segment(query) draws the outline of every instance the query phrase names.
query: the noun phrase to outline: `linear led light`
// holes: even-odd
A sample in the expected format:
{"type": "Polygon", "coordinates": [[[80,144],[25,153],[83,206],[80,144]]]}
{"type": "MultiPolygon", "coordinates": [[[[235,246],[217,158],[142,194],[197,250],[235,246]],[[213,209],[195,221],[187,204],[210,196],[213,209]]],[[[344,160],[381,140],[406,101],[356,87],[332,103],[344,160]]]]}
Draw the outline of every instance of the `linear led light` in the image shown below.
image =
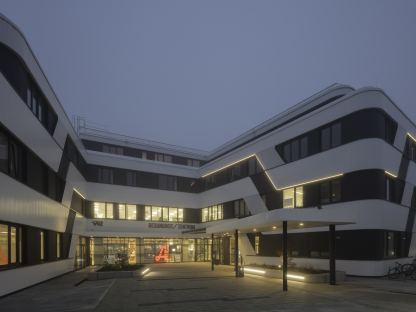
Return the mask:
{"type": "Polygon", "coordinates": [[[255,269],[249,268],[244,268],[244,272],[254,273],[265,274],[266,272],[267,271],[255,269]]]}
{"type": "Polygon", "coordinates": [[[269,175],[260,159],[257,155],[255,155],[257,160],[261,166],[269,180],[273,186],[276,191],[277,189],[277,188],[273,181],[269,175]]]}
{"type": "Polygon", "coordinates": [[[207,173],[204,175],[202,175],[203,178],[213,174],[234,165],[250,158],[257,155],[253,154],[250,154],[252,155],[247,156],[229,164],[215,170],[207,173]]]}
{"type": "Polygon", "coordinates": [[[416,142],[416,138],[413,136],[408,132],[407,131],[407,136],[408,136],[415,142],[416,142]]]}
{"type": "Polygon", "coordinates": [[[73,192],[74,191],[80,196],[84,199],[86,199],[85,196],[84,196],[75,188],[73,188],[73,192]]]}
{"type": "Polygon", "coordinates": [[[385,173],[386,174],[394,178],[398,178],[396,177],[398,176],[386,170],[384,171],[385,173]]]}
{"type": "Polygon", "coordinates": [[[284,189],[293,188],[295,187],[304,185],[312,183],[326,180],[338,177],[343,176],[343,173],[339,173],[339,174],[332,175],[330,176],[324,177],[317,179],[304,182],[293,185],[287,186],[278,189],[276,190],[280,190],[279,191],[284,189]]]}
{"type": "Polygon", "coordinates": [[[305,277],[300,275],[288,274],[286,274],[286,277],[289,278],[299,280],[305,280],[305,277]]]}
{"type": "Polygon", "coordinates": [[[239,163],[252,157],[256,157],[256,159],[259,163],[266,175],[269,180],[273,186],[276,191],[277,189],[277,188],[270,176],[266,170],[264,166],[259,157],[255,154],[250,154],[252,155],[247,156],[229,164],[215,170],[207,173],[204,175],[202,175],[202,178],[204,178],[208,176],[223,170],[229,167],[239,163]]]}
{"type": "Polygon", "coordinates": [[[147,268],[140,274],[144,275],[151,270],[149,269],[151,268],[147,268]]]}

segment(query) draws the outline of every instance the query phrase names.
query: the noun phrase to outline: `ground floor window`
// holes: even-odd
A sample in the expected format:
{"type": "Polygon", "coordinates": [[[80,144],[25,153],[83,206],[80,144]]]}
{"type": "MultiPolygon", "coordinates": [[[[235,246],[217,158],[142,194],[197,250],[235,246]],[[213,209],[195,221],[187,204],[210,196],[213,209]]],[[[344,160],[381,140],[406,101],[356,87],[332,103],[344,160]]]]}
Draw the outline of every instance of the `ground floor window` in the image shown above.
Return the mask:
{"type": "Polygon", "coordinates": [[[20,226],[0,223],[0,267],[12,265],[12,266],[22,262],[22,239],[21,230],[20,226]]]}
{"type": "Polygon", "coordinates": [[[176,262],[205,261],[210,261],[210,240],[205,238],[192,239],[184,238],[101,238],[97,237],[90,239],[90,253],[91,265],[98,265],[124,263],[126,264],[147,263],[176,262]]]}

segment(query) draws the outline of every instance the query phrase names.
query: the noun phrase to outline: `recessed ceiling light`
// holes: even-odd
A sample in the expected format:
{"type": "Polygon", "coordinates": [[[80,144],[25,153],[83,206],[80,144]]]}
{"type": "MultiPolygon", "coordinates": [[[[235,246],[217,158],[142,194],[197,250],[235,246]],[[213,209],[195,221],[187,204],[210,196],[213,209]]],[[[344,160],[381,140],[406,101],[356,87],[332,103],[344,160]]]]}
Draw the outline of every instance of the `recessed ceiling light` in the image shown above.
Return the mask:
{"type": "Polygon", "coordinates": [[[273,226],[272,229],[274,230],[278,227],[275,226],[273,226]]]}
{"type": "Polygon", "coordinates": [[[304,224],[305,223],[301,222],[300,221],[299,226],[304,226],[304,224]]]}
{"type": "Polygon", "coordinates": [[[255,228],[254,227],[253,232],[256,232],[258,230],[255,228]]]}

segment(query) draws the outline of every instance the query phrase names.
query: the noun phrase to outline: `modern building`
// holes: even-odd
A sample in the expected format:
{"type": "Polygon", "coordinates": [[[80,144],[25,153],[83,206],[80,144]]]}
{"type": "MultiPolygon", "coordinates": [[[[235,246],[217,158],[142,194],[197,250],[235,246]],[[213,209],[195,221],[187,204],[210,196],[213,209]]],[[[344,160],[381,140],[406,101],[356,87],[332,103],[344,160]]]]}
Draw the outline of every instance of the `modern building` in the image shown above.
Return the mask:
{"type": "Polygon", "coordinates": [[[233,233],[238,230],[239,251],[245,263],[278,264],[282,251],[282,221],[288,224],[288,253],[293,263],[321,268],[328,268],[328,226],[336,226],[335,253],[338,268],[354,275],[383,276],[392,262],[415,255],[416,171],[416,126],[381,89],[369,87],[356,90],[349,86],[335,84],[311,96],[298,104],[210,152],[201,151],[114,134],[90,127],[82,118],[72,124],[51,87],[28,43],[17,27],[1,15],[0,26],[0,278],[0,296],[4,295],[85,266],[116,262],[123,258],[132,263],[211,261],[212,254],[216,263],[232,264],[235,244],[233,233]]]}

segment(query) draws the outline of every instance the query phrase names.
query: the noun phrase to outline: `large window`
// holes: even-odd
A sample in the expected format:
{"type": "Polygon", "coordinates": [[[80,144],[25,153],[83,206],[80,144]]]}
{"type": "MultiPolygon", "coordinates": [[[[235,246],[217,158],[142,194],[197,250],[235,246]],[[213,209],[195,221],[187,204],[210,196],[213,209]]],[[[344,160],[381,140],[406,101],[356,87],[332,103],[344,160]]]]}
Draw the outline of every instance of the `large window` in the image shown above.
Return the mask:
{"type": "Polygon", "coordinates": [[[137,209],[136,205],[127,205],[127,219],[130,220],[136,220],[137,218],[137,209]]]}
{"type": "Polygon", "coordinates": [[[324,151],[338,146],[341,145],[341,124],[342,123],[338,122],[334,124],[332,124],[332,125],[322,129],[321,132],[321,150],[324,151]]]}
{"type": "Polygon", "coordinates": [[[183,208],[168,207],[150,206],[145,206],[145,220],[148,221],[154,221],[177,222],[183,222],[184,220],[184,212],[183,208]]]}
{"type": "Polygon", "coordinates": [[[113,203],[106,203],[106,216],[104,216],[108,219],[113,219],[114,217],[114,207],[113,203]]]}
{"type": "Polygon", "coordinates": [[[295,188],[291,188],[283,190],[283,208],[298,208],[303,207],[303,186],[300,186],[295,188]]]}
{"type": "Polygon", "coordinates": [[[105,218],[106,218],[106,214],[105,203],[95,202],[94,202],[93,206],[94,218],[100,218],[98,219],[105,218]]]}
{"type": "Polygon", "coordinates": [[[234,201],[234,216],[237,218],[241,218],[245,217],[250,216],[250,212],[248,209],[248,208],[243,199],[239,200],[234,201]]]}
{"type": "Polygon", "coordinates": [[[113,170],[109,168],[98,168],[98,182],[102,183],[113,184],[114,182],[114,177],[113,170]]]}
{"type": "Polygon", "coordinates": [[[223,219],[223,205],[221,204],[217,205],[215,205],[205,208],[204,207],[201,211],[201,221],[204,222],[214,221],[223,219]]]}
{"type": "Polygon", "coordinates": [[[341,199],[341,181],[339,180],[334,180],[332,181],[327,181],[320,184],[320,203],[322,204],[326,204],[335,202],[339,202],[341,199]]]}
{"type": "Polygon", "coordinates": [[[126,205],[124,204],[118,204],[118,214],[119,212],[118,218],[121,219],[126,219],[126,205]]]}

